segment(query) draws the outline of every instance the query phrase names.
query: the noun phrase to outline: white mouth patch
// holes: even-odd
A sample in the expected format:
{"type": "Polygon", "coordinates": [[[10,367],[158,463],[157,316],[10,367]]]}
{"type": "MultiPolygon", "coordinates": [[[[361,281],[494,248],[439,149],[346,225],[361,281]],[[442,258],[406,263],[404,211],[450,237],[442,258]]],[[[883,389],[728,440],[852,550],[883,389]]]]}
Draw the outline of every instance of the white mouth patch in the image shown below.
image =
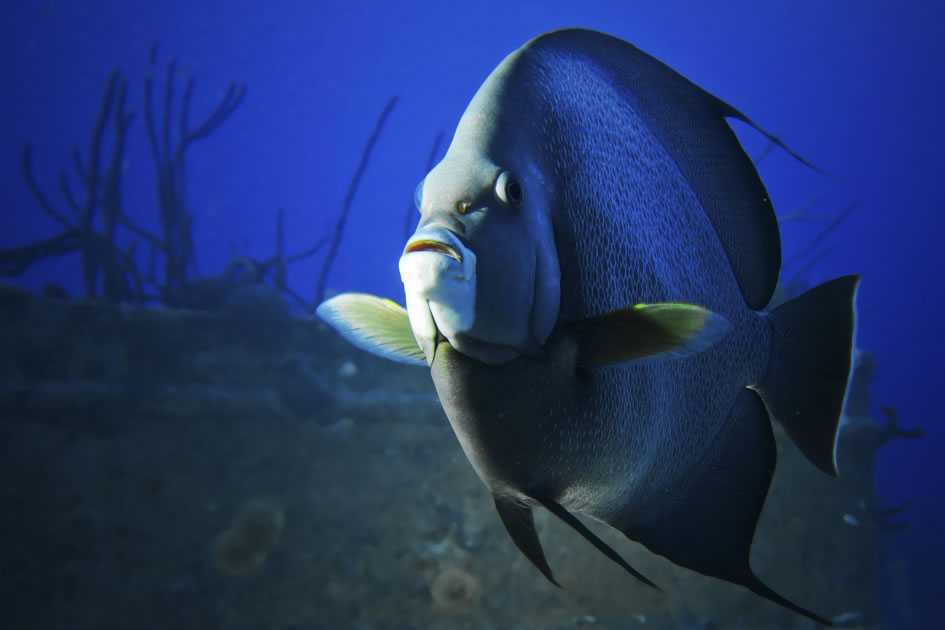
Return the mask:
{"type": "Polygon", "coordinates": [[[438,227],[430,227],[417,232],[407,243],[399,263],[401,278],[405,288],[408,315],[415,335],[420,346],[431,359],[428,349],[432,350],[436,330],[453,343],[456,334],[470,330],[474,321],[476,280],[476,255],[448,230],[438,227]],[[432,330],[429,323],[431,315],[436,327],[432,330]]]}

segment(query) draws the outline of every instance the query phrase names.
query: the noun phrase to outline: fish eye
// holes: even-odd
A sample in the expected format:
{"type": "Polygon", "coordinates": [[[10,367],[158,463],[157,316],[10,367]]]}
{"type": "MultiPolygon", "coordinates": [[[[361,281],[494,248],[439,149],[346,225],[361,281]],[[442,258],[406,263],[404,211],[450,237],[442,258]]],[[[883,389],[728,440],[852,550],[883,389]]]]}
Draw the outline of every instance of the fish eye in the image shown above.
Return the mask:
{"type": "Polygon", "coordinates": [[[420,181],[415,190],[414,197],[414,202],[417,209],[422,211],[423,191],[425,180],[425,178],[420,181]]]}
{"type": "Polygon", "coordinates": [[[519,181],[508,171],[502,171],[496,179],[495,188],[495,194],[498,199],[505,204],[516,208],[521,205],[523,196],[523,190],[519,181]]]}

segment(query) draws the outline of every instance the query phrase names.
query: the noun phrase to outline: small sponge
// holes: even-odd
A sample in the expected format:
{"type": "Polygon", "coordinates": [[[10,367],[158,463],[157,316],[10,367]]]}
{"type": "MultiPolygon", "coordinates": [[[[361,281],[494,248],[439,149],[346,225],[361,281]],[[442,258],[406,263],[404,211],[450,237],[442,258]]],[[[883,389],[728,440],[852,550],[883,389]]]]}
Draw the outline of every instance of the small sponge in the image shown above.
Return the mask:
{"type": "Polygon", "coordinates": [[[229,527],[217,537],[213,547],[214,564],[220,571],[229,575],[240,576],[248,574],[260,567],[277,541],[285,522],[283,508],[274,502],[262,499],[255,499],[248,503],[229,527]]]}
{"type": "Polygon", "coordinates": [[[451,612],[464,610],[470,607],[478,598],[480,590],[480,583],[473,575],[466,571],[455,567],[448,567],[439,574],[432,583],[430,588],[433,601],[438,608],[451,612]]]}

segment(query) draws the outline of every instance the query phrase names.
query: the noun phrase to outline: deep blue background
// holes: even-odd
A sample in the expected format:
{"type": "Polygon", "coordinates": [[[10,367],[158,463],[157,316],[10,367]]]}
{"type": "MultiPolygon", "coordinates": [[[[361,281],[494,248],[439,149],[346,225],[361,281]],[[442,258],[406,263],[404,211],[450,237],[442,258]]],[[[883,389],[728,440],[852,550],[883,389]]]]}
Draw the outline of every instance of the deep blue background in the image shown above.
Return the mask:
{"type": "MultiPolygon", "coordinates": [[[[810,274],[816,281],[847,273],[861,273],[859,344],[878,357],[880,378],[872,388],[875,403],[897,407],[903,425],[924,425],[929,437],[921,443],[897,441],[881,452],[876,486],[890,505],[914,496],[910,529],[893,541],[907,560],[916,610],[932,615],[945,588],[939,567],[945,555],[942,456],[945,432],[940,416],[943,290],[943,99],[945,44],[940,35],[945,13],[928,2],[833,1],[629,2],[308,2],[47,0],[10,3],[0,24],[0,109],[0,196],[3,200],[0,247],[21,244],[50,233],[57,226],[39,210],[20,177],[19,157],[22,144],[33,143],[34,171],[50,198],[65,211],[55,183],[75,144],[86,155],[89,134],[110,69],[120,65],[129,80],[129,108],[137,112],[126,155],[124,207],[137,221],[156,226],[153,171],[142,120],[141,95],[149,44],[158,40],[160,72],[171,55],[179,58],[179,91],[187,75],[198,77],[191,119],[200,121],[234,79],[249,86],[245,103],[219,131],[190,150],[188,201],[195,213],[198,262],[201,273],[218,273],[235,247],[261,259],[272,252],[275,209],[285,207],[288,251],[304,249],[332,228],[365,140],[388,97],[400,95],[358,193],[329,286],[339,290],[360,290],[401,298],[396,262],[402,245],[404,215],[437,130],[451,132],[474,90],[505,55],[540,32],[566,26],[594,27],[629,40],[747,113],[838,179],[814,174],[780,152],[771,155],[759,169],[781,214],[817,197],[816,213],[833,215],[857,199],[861,205],[820,250],[834,249],[810,274]]],[[[40,264],[22,279],[33,288],[53,278],[79,292],[76,258],[40,264]]],[[[805,246],[822,225],[788,224],[783,229],[785,259],[805,246]]],[[[291,268],[291,284],[310,300],[321,258],[291,268]]],[[[759,136],[742,126],[736,129],[752,155],[765,147],[759,136]]]]}

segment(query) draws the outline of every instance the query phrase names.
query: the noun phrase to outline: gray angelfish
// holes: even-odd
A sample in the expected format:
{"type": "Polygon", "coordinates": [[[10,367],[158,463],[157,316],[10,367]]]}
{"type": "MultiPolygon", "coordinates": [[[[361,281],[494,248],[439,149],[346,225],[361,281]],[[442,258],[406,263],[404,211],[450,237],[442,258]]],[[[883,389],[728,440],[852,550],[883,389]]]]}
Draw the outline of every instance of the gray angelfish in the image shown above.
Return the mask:
{"type": "Polygon", "coordinates": [[[851,368],[858,276],[832,280],[769,312],[764,311],[777,283],[781,255],[777,221],[763,183],[724,119],[751,120],[627,42],[593,31],[572,29],[543,34],[506,58],[485,81],[463,115],[447,154],[417,188],[421,220],[400,261],[407,309],[373,296],[346,293],[319,306],[318,313],[354,344],[387,358],[429,366],[440,400],[467,457],[491,491],[500,517],[518,548],[554,583],[533,524],[532,507],[544,506],[639,579],[652,584],[573,516],[577,511],[606,523],[681,566],[732,582],[828,626],[828,621],[785,599],[760,581],[749,566],[750,545],[775,467],[776,452],[770,416],[778,419],[809,460],[829,474],[836,474],[835,441],[851,368]]]}

